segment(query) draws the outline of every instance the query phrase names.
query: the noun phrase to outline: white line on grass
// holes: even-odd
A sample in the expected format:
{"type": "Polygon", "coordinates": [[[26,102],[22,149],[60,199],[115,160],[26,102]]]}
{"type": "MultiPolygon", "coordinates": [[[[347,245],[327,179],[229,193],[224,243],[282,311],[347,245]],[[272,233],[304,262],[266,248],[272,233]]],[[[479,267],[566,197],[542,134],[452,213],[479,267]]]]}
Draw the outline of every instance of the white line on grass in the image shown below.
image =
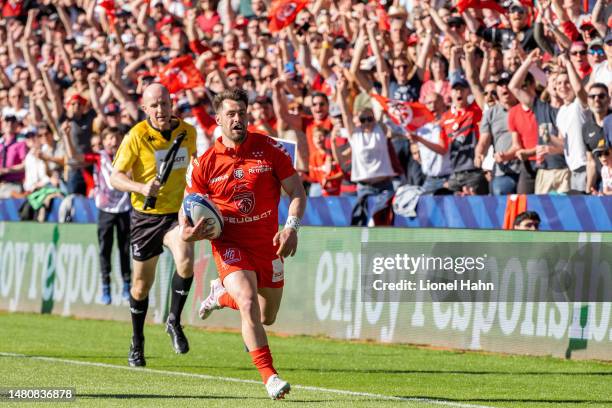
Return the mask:
{"type": "MultiPolygon", "coordinates": [[[[33,356],[22,354],[6,352],[0,352],[0,356],[19,358],[25,358],[51,362],[85,366],[89,366],[127,370],[133,373],[143,372],[147,373],[187,377],[218,381],[261,385],[260,381],[202,374],[146,368],[135,368],[104,363],[75,360],[57,358],[53,357],[33,356]]],[[[495,408],[489,406],[469,404],[435,399],[411,397],[401,397],[379,394],[310,386],[291,384],[292,389],[297,389],[343,395],[365,397],[383,400],[413,402],[419,402],[437,405],[459,408],[495,408]]]]}

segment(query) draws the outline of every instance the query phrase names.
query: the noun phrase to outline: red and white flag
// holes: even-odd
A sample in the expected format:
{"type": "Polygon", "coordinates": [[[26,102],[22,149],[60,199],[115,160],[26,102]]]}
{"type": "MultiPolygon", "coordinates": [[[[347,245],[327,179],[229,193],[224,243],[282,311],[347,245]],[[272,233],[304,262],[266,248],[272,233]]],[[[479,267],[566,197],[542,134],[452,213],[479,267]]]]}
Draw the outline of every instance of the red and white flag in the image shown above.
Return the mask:
{"type": "Polygon", "coordinates": [[[193,58],[188,55],[176,58],[169,62],[158,74],[159,82],[167,88],[170,93],[176,93],[182,90],[205,86],[205,80],[202,74],[195,65],[193,58]]]}
{"type": "Polygon", "coordinates": [[[272,32],[277,32],[289,25],[295,20],[300,11],[306,7],[310,0],[276,0],[272,5],[268,15],[269,23],[269,30],[272,32]]]}
{"type": "Polygon", "coordinates": [[[372,98],[396,125],[402,126],[411,131],[413,131],[434,120],[433,114],[428,110],[426,106],[420,103],[412,102],[406,102],[390,99],[377,94],[371,94],[372,98]]]}

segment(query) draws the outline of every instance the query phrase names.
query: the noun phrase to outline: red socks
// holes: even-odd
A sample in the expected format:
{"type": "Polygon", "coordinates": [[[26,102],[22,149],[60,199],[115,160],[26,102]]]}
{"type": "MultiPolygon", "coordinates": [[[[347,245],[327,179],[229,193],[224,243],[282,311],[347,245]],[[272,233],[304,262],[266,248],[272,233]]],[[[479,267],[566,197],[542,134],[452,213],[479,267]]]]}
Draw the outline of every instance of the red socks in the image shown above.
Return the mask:
{"type": "MultiPolygon", "coordinates": [[[[254,364],[260,373],[260,374],[265,385],[269,378],[273,375],[277,373],[273,366],[273,361],[269,347],[265,346],[249,352],[252,358],[254,364]]],[[[234,299],[227,292],[219,297],[218,302],[220,306],[227,307],[238,310],[239,308],[234,299]]]]}
{"type": "Polygon", "coordinates": [[[219,297],[218,302],[220,306],[224,307],[228,307],[236,310],[240,309],[232,297],[227,292],[225,293],[219,297]]]}
{"type": "Polygon", "coordinates": [[[252,358],[254,364],[260,373],[260,374],[265,385],[269,378],[273,375],[277,373],[273,366],[273,360],[270,351],[269,347],[267,345],[265,346],[249,352],[252,358]]]}

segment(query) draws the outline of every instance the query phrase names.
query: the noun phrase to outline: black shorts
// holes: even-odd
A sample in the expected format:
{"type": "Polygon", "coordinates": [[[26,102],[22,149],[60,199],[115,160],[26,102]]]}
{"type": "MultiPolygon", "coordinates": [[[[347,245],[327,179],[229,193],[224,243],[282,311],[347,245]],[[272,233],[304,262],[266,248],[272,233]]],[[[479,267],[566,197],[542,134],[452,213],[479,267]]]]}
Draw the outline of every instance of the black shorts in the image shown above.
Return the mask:
{"type": "Polygon", "coordinates": [[[165,234],[178,225],[178,213],[164,214],[160,215],[156,214],[146,214],[133,210],[131,214],[131,230],[132,258],[137,261],[145,261],[163,253],[163,241],[165,234]]]}

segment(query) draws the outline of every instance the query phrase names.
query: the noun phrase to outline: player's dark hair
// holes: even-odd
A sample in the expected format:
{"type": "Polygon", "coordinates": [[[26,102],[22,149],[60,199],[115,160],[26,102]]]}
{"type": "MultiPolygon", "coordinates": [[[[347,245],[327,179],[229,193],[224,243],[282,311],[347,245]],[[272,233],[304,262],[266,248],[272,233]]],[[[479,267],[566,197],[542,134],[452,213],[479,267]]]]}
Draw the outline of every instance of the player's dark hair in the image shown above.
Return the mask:
{"type": "Polygon", "coordinates": [[[538,225],[541,221],[539,216],[537,212],[533,211],[524,211],[516,216],[515,220],[513,225],[516,227],[516,226],[520,225],[522,221],[529,220],[534,221],[538,223],[538,225]]]}
{"type": "Polygon", "coordinates": [[[216,113],[218,112],[224,100],[232,100],[238,102],[243,102],[247,108],[249,101],[248,95],[246,91],[240,88],[231,88],[220,93],[215,96],[213,100],[213,107],[216,113]]]}

